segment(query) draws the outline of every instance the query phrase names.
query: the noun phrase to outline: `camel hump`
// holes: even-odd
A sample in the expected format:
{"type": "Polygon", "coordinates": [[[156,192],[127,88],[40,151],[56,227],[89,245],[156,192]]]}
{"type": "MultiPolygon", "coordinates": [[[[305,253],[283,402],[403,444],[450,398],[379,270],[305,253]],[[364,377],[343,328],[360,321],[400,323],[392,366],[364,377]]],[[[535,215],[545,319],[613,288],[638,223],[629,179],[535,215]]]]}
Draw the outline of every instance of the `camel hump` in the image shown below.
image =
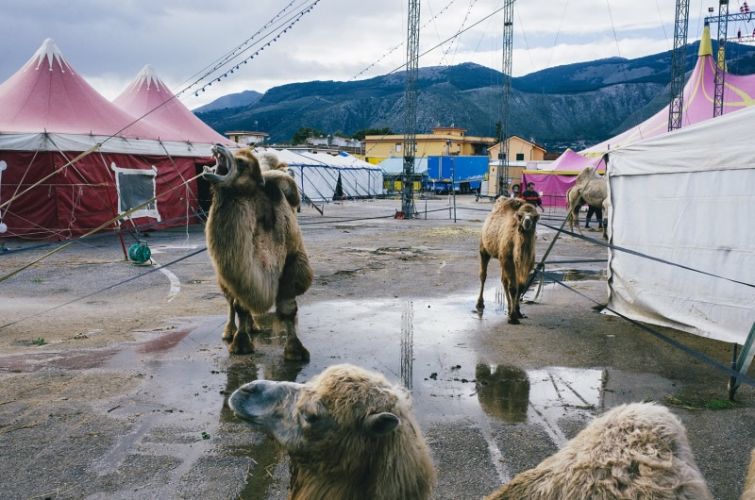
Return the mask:
{"type": "Polygon", "coordinates": [[[288,171],[288,166],[285,162],[280,162],[276,154],[269,152],[265,152],[258,155],[258,158],[262,171],[268,171],[277,170],[288,171]]]}
{"type": "Polygon", "coordinates": [[[496,202],[496,210],[509,210],[514,211],[518,210],[521,206],[525,204],[524,200],[517,198],[499,198],[496,202]]]}
{"type": "Polygon", "coordinates": [[[266,170],[263,174],[266,183],[274,185],[281,191],[292,208],[297,208],[301,202],[300,195],[295,181],[292,176],[288,174],[286,170],[266,170]]]}
{"type": "Polygon", "coordinates": [[[595,167],[589,166],[583,169],[578,175],[575,181],[575,185],[581,185],[585,183],[595,175],[593,169],[595,167]]]}

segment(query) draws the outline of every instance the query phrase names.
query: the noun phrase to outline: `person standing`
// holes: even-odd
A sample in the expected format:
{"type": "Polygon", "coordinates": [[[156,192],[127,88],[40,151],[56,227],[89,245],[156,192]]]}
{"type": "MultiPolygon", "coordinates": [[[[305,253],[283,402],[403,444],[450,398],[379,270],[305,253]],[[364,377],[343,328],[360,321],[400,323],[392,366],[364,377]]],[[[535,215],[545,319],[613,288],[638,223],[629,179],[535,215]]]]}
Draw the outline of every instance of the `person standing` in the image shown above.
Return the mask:
{"type": "Polygon", "coordinates": [[[521,196],[520,185],[518,184],[513,184],[512,187],[511,192],[509,197],[513,199],[514,198],[520,198],[521,196]]]}
{"type": "Polygon", "coordinates": [[[603,224],[603,219],[602,208],[598,208],[588,205],[588,209],[586,217],[585,228],[589,230],[589,224],[593,214],[595,213],[598,224],[598,228],[602,230],[603,224]]]}
{"type": "Polygon", "coordinates": [[[544,209],[542,205],[542,201],[538,192],[534,188],[534,183],[530,182],[527,185],[527,189],[521,194],[521,198],[525,201],[538,207],[544,212],[544,209]]]}

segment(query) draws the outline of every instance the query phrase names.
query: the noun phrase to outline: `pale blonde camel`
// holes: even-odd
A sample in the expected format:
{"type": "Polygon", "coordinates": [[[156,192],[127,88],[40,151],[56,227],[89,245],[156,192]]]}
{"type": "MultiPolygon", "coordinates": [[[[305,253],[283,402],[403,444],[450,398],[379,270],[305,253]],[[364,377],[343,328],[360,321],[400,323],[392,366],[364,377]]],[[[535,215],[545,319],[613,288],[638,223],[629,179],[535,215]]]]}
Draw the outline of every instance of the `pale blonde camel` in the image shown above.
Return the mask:
{"type": "MultiPolygon", "coordinates": [[[[603,203],[607,200],[607,181],[604,177],[597,174],[592,167],[586,167],[577,177],[574,185],[566,192],[567,204],[567,216],[570,226],[570,230],[573,231],[575,224],[579,229],[579,208],[582,203],[585,203],[591,207],[606,210],[603,214],[604,219],[607,215],[607,205],[603,203]]],[[[601,221],[604,231],[603,235],[606,236],[606,225],[601,221]]]]}
{"type": "Polygon", "coordinates": [[[633,499],[675,500],[709,500],[713,498],[694,460],[685,429],[680,420],[664,407],[649,403],[635,403],[616,407],[593,421],[559,451],[533,468],[519,474],[487,498],[487,500],[542,500],[575,499],[626,500],[633,499]]]}

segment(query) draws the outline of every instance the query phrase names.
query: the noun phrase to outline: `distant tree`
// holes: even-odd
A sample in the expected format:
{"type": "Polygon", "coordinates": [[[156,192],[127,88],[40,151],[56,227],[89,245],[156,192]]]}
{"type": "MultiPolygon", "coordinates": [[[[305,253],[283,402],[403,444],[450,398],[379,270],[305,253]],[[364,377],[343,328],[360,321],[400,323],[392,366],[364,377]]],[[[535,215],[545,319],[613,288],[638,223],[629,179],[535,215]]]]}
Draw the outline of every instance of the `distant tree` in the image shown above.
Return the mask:
{"type": "Polygon", "coordinates": [[[302,127],[296,131],[292,137],[292,144],[296,145],[305,143],[307,138],[319,136],[326,135],[325,133],[319,130],[307,127],[302,127]]]}
{"type": "Polygon", "coordinates": [[[390,135],[393,133],[390,128],[387,127],[383,128],[371,128],[360,130],[356,132],[351,137],[358,140],[364,140],[366,135],[390,135]]]}

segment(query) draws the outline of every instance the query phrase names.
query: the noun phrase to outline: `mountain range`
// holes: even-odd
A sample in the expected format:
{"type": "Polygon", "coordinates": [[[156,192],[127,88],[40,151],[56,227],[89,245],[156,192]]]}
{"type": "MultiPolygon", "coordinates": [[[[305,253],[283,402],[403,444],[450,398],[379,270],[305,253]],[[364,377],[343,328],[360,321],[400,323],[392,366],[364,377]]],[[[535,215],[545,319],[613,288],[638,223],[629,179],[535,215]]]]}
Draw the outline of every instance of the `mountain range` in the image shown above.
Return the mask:
{"type": "MultiPolygon", "coordinates": [[[[554,67],[512,79],[509,133],[530,139],[552,151],[569,147],[579,149],[609,138],[653,115],[669,102],[671,51],[634,59],[611,58],[554,67]]],[[[239,94],[225,96],[195,111],[198,117],[220,132],[232,130],[261,130],[270,134],[270,143],[286,143],[299,128],[306,127],[334,134],[350,135],[360,130],[387,127],[399,134],[403,129],[404,73],[398,72],[362,80],[352,81],[316,81],[288,84],[272,88],[255,100],[237,105],[239,94]]],[[[419,68],[418,81],[418,132],[428,132],[432,127],[454,125],[466,128],[469,135],[495,136],[496,124],[500,119],[501,72],[471,62],[456,65],[419,68]]],[[[727,67],[730,72],[740,74],[755,73],[755,47],[730,43],[727,47],[727,67]]],[[[696,61],[699,42],[687,46],[686,67],[689,74],[696,61]]]]}

